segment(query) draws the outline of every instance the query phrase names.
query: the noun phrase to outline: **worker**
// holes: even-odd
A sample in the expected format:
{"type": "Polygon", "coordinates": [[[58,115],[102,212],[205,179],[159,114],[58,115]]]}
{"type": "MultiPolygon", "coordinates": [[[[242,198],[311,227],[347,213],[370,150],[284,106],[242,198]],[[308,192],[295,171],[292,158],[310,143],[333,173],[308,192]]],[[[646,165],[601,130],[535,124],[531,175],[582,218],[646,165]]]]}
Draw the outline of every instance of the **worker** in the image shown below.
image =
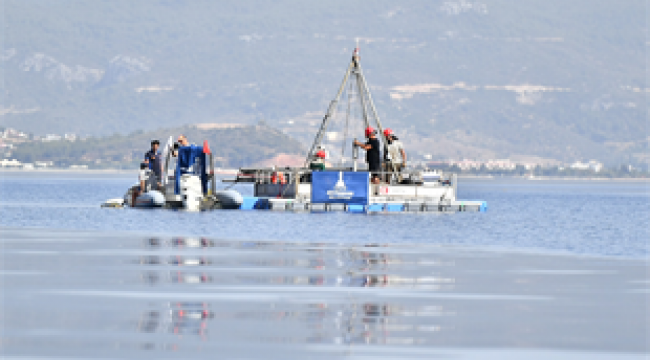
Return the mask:
{"type": "MultiPolygon", "coordinates": [[[[407,157],[402,143],[390,128],[384,129],[384,135],[387,142],[387,145],[384,146],[384,159],[385,171],[392,173],[394,169],[395,171],[400,172],[406,167],[406,163],[407,157]]],[[[390,178],[390,175],[387,176],[390,178]]]]}
{"type": "Polygon", "coordinates": [[[325,169],[325,164],[326,152],[322,149],[320,149],[316,152],[314,160],[310,163],[310,168],[311,170],[320,171],[324,171],[325,169]]]}
{"type": "Polygon", "coordinates": [[[282,172],[274,171],[271,176],[271,183],[274,184],[286,184],[286,179],[283,173],[282,172]]]}
{"type": "Polygon", "coordinates": [[[182,146],[189,146],[191,145],[184,134],[180,134],[176,142],[173,146],[172,154],[173,158],[178,156],[178,148],[182,146]]]}
{"type": "Polygon", "coordinates": [[[152,176],[152,172],[149,168],[149,164],[146,162],[142,162],[140,165],[140,170],[138,176],[138,186],[134,186],[132,189],[132,199],[131,206],[135,206],[135,203],[138,196],[147,192],[151,190],[152,182],[151,184],[152,176]]]}
{"type": "Polygon", "coordinates": [[[152,188],[151,184],[152,186],[151,176],[153,172],[149,168],[149,167],[145,162],[141,163],[138,179],[140,187],[139,189],[141,193],[145,193],[151,190],[152,188]]]}
{"type": "Polygon", "coordinates": [[[188,141],[186,136],[182,134],[178,137],[178,139],[177,140],[180,146],[188,146],[191,144],[188,141]]]}
{"type": "Polygon", "coordinates": [[[151,141],[151,148],[144,156],[144,161],[152,172],[155,177],[154,183],[160,188],[162,179],[162,156],[159,150],[160,141],[156,139],[151,141]]]}
{"type": "Polygon", "coordinates": [[[367,142],[365,144],[358,141],[354,139],[354,145],[366,150],[366,161],[368,164],[368,169],[371,174],[372,182],[374,184],[379,184],[380,182],[381,163],[380,158],[380,143],[376,135],[377,134],[376,130],[371,127],[367,127],[365,130],[365,137],[367,138],[367,142]]]}

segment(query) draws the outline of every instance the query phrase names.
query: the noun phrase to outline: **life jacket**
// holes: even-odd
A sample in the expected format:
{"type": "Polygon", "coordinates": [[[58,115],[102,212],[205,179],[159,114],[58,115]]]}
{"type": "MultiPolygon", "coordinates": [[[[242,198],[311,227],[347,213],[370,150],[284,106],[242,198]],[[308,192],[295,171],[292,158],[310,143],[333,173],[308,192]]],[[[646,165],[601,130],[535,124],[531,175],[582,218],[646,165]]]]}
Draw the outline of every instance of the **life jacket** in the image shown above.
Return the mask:
{"type": "Polygon", "coordinates": [[[271,177],[271,183],[276,184],[280,183],[281,184],[286,184],[286,180],[283,174],[284,173],[274,172],[271,177]]]}

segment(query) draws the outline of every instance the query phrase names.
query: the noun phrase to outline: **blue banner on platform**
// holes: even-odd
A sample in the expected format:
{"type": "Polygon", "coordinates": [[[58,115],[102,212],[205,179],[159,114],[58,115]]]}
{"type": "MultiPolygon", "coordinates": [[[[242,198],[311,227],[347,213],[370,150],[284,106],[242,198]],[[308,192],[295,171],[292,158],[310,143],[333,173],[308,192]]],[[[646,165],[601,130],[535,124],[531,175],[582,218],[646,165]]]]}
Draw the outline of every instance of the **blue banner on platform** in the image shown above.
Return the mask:
{"type": "Polygon", "coordinates": [[[314,171],[312,174],[312,184],[311,203],[340,203],[351,204],[368,205],[369,201],[370,187],[370,172],[350,172],[328,171],[314,171]]]}

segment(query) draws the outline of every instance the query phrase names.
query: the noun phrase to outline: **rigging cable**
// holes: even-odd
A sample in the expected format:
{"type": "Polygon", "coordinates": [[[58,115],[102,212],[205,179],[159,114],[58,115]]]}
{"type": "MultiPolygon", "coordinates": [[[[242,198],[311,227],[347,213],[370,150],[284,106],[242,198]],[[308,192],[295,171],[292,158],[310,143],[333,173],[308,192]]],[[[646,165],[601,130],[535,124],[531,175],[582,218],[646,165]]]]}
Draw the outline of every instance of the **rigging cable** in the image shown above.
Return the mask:
{"type": "Polygon", "coordinates": [[[344,134],[341,152],[341,162],[343,166],[343,163],[345,150],[348,136],[349,125],[350,111],[351,106],[352,88],[352,82],[350,82],[350,88],[348,91],[348,101],[346,113],[346,121],[344,130],[344,134]]]}

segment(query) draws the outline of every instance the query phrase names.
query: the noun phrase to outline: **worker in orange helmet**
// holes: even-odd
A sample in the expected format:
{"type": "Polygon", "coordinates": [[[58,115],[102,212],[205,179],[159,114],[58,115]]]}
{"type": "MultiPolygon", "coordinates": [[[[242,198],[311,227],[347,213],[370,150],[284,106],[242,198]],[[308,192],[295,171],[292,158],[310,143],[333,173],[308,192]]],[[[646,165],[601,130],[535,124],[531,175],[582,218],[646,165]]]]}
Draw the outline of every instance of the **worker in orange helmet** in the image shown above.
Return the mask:
{"type": "Polygon", "coordinates": [[[387,142],[384,146],[384,163],[386,172],[392,172],[394,168],[394,170],[400,172],[406,167],[406,163],[407,157],[402,143],[390,128],[384,129],[384,135],[387,142]]]}
{"type": "Polygon", "coordinates": [[[377,134],[376,130],[371,127],[367,127],[365,130],[365,135],[367,139],[366,143],[362,143],[356,140],[354,141],[354,145],[366,150],[366,161],[374,184],[379,184],[380,182],[381,163],[380,158],[380,144],[377,138],[376,134],[377,134]]]}

